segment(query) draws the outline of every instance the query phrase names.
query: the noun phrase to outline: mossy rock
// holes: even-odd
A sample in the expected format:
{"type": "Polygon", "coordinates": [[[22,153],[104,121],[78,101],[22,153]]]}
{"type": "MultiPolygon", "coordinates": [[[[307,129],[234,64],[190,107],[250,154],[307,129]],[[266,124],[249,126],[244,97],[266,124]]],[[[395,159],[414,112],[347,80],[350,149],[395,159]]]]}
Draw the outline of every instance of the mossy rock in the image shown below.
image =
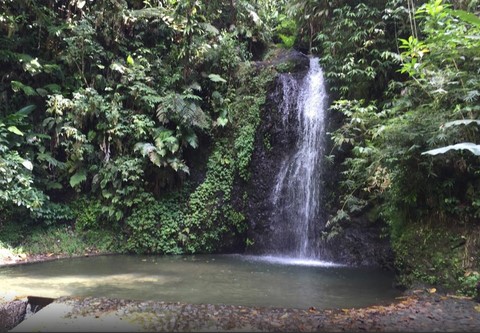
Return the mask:
{"type": "Polygon", "coordinates": [[[265,61],[261,64],[266,65],[273,66],[277,72],[282,73],[295,73],[305,71],[307,71],[309,67],[309,57],[306,55],[296,50],[292,49],[285,50],[287,49],[277,48],[279,49],[274,49],[266,56],[265,61]]]}

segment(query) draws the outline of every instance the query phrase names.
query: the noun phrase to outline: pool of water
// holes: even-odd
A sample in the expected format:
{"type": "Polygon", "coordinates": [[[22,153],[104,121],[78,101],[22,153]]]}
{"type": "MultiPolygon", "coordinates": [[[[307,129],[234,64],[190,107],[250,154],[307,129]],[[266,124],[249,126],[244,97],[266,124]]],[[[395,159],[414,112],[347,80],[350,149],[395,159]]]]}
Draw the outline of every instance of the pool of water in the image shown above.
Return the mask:
{"type": "Polygon", "coordinates": [[[87,296],[175,302],[200,303],[303,308],[315,307],[319,309],[332,308],[359,307],[389,302],[400,293],[392,287],[393,277],[392,273],[372,268],[354,268],[321,261],[304,261],[285,258],[236,255],[145,256],[126,255],[114,255],[68,259],[6,267],[0,268],[0,291],[26,296],[58,297],[63,296],[87,296]]]}

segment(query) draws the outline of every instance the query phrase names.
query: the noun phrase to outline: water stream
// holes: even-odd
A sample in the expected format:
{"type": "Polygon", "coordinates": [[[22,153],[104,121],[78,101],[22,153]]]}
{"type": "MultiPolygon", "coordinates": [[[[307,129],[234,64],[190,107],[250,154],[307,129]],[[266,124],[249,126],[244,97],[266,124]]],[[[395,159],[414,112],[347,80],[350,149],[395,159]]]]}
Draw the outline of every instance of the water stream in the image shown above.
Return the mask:
{"type": "Polygon", "coordinates": [[[278,106],[282,113],[284,129],[292,128],[298,135],[295,151],[283,160],[275,181],[272,197],[275,213],[273,217],[275,232],[275,237],[279,246],[273,249],[273,254],[301,258],[318,258],[319,254],[315,247],[316,231],[315,224],[318,223],[319,204],[321,196],[320,175],[321,177],[320,160],[324,150],[325,122],[326,101],[328,97],[326,92],[323,73],[317,58],[311,57],[309,70],[304,78],[300,80],[295,78],[290,74],[282,74],[280,80],[282,87],[282,100],[278,106]]]}

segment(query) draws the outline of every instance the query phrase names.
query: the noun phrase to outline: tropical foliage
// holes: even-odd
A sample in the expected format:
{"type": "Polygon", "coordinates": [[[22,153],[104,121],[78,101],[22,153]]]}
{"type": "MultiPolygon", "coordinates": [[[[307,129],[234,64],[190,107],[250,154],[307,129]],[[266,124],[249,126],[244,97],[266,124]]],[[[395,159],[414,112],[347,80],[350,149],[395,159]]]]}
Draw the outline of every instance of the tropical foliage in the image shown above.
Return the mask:
{"type": "MultiPolygon", "coordinates": [[[[218,215],[210,215],[210,209],[216,209],[218,192],[229,193],[235,169],[222,167],[236,156],[216,158],[217,153],[212,153],[212,168],[220,168],[210,183],[208,173],[204,184],[189,179],[196,154],[208,154],[211,147],[227,140],[237,147],[242,163],[238,172],[246,176],[256,125],[236,115],[240,107],[235,90],[255,72],[244,71],[239,77],[238,67],[256,55],[258,46],[269,43],[281,4],[269,0],[253,5],[245,1],[215,4],[194,0],[153,2],[115,0],[106,2],[49,0],[37,2],[4,0],[0,4],[1,51],[2,72],[0,119],[0,206],[3,237],[18,241],[35,226],[54,227],[68,224],[83,232],[111,230],[128,251],[174,253],[215,250],[221,247],[220,234],[242,232],[241,218],[231,227],[215,220],[225,213],[232,218],[236,214],[226,208],[218,215]],[[201,240],[202,246],[191,245],[186,241],[195,237],[190,225],[195,225],[196,235],[216,234],[211,240],[201,240]],[[171,203],[171,196],[182,197],[188,205],[182,208],[171,203]],[[192,199],[189,194],[171,194],[182,188],[192,188],[192,199]],[[208,192],[198,199],[193,198],[208,183],[208,192]],[[199,213],[208,217],[208,223],[197,219],[199,213]],[[203,207],[203,201],[209,197],[211,207],[203,207]],[[225,184],[220,180],[228,170],[225,184]],[[82,210],[75,202],[83,202],[82,210]]],[[[252,85],[252,100],[245,100],[241,106],[259,114],[259,107],[253,94],[260,94],[259,103],[266,97],[262,86],[252,85]]],[[[232,155],[233,145],[225,154],[232,155]]]]}
{"type": "MultiPolygon", "coordinates": [[[[478,153],[479,72],[477,66],[480,44],[478,40],[479,18],[466,10],[474,4],[449,4],[439,0],[432,0],[419,6],[412,12],[413,5],[403,9],[402,2],[397,2],[397,7],[379,12],[379,6],[367,11],[371,19],[365,19],[360,8],[367,5],[361,4],[351,11],[345,11],[339,18],[338,26],[360,24],[355,30],[359,35],[376,30],[376,35],[365,38],[358,37],[361,48],[352,46],[352,41],[339,43],[342,48],[353,47],[352,65],[336,66],[337,60],[329,51],[322,57],[327,68],[334,68],[332,80],[340,90],[331,110],[344,115],[344,124],[332,133],[332,139],[338,148],[337,159],[343,157],[344,170],[341,179],[344,193],[339,203],[340,208],[329,221],[328,228],[336,230],[359,214],[367,214],[371,220],[386,220],[397,258],[397,266],[408,282],[417,279],[453,286],[464,280],[463,275],[478,269],[477,254],[479,241],[477,235],[480,179],[477,170],[479,166],[478,153]],[[413,256],[407,250],[423,239],[426,245],[428,240],[438,239],[413,256]],[[394,20],[398,39],[388,34],[389,18],[394,20]],[[393,13],[410,12],[402,24],[393,13]],[[463,253],[450,250],[460,248],[459,243],[466,244],[463,253]],[[449,236],[445,238],[445,224],[451,228],[449,236]],[[439,244],[448,244],[445,251],[438,250],[439,244]],[[381,42],[380,46],[370,50],[366,47],[381,42]],[[453,5],[464,5],[463,10],[453,5]],[[359,87],[352,92],[351,86],[359,87]],[[447,270],[450,274],[442,275],[447,270]]],[[[321,41],[327,40],[322,32],[321,41]]]]}

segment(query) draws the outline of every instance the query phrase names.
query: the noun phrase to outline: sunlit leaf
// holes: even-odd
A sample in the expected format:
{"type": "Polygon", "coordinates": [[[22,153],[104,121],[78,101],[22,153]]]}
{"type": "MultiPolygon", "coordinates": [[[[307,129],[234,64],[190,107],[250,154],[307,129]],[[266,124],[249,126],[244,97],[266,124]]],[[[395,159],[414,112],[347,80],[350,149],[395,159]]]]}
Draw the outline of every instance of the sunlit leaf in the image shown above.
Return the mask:
{"type": "Polygon", "coordinates": [[[116,71],[122,74],[125,72],[125,66],[124,66],[117,62],[115,62],[110,65],[110,69],[113,69],[111,70],[116,71]]]}
{"type": "Polygon", "coordinates": [[[445,123],[443,127],[446,128],[453,126],[464,125],[468,125],[474,123],[475,123],[478,125],[480,125],[480,120],[466,119],[464,120],[458,120],[452,121],[445,123]]]}
{"type": "Polygon", "coordinates": [[[86,2],[85,0],[77,0],[77,1],[76,5],[78,9],[82,9],[85,6],[86,2]]]}
{"type": "Polygon", "coordinates": [[[435,149],[430,150],[422,153],[422,155],[428,154],[429,155],[434,155],[443,154],[451,150],[467,150],[474,154],[475,155],[480,156],[480,145],[473,143],[467,142],[463,142],[465,143],[454,144],[456,145],[451,145],[435,149]]]}
{"type": "Polygon", "coordinates": [[[6,129],[9,131],[20,136],[23,136],[24,134],[23,132],[19,130],[16,126],[10,126],[6,129]]]}
{"type": "Polygon", "coordinates": [[[141,156],[146,156],[151,152],[155,150],[155,146],[150,143],[145,143],[141,142],[134,145],[134,151],[141,151],[139,152],[143,155],[141,156]]]}
{"type": "Polygon", "coordinates": [[[217,124],[222,127],[223,127],[228,123],[228,119],[223,117],[218,117],[217,120],[217,124]]]}
{"type": "Polygon", "coordinates": [[[132,66],[134,65],[134,60],[131,55],[128,55],[126,61],[128,62],[126,63],[132,66]]]}
{"type": "Polygon", "coordinates": [[[25,160],[22,161],[22,165],[27,169],[31,171],[32,169],[33,171],[33,163],[32,165],[31,161],[25,159],[25,160]]]}
{"type": "Polygon", "coordinates": [[[205,22],[200,24],[204,30],[214,35],[218,35],[219,34],[219,30],[214,26],[212,24],[208,23],[205,22]]]}
{"type": "Polygon", "coordinates": [[[209,74],[208,76],[211,81],[216,82],[220,82],[224,83],[227,82],[227,81],[217,74],[209,74]]]}

